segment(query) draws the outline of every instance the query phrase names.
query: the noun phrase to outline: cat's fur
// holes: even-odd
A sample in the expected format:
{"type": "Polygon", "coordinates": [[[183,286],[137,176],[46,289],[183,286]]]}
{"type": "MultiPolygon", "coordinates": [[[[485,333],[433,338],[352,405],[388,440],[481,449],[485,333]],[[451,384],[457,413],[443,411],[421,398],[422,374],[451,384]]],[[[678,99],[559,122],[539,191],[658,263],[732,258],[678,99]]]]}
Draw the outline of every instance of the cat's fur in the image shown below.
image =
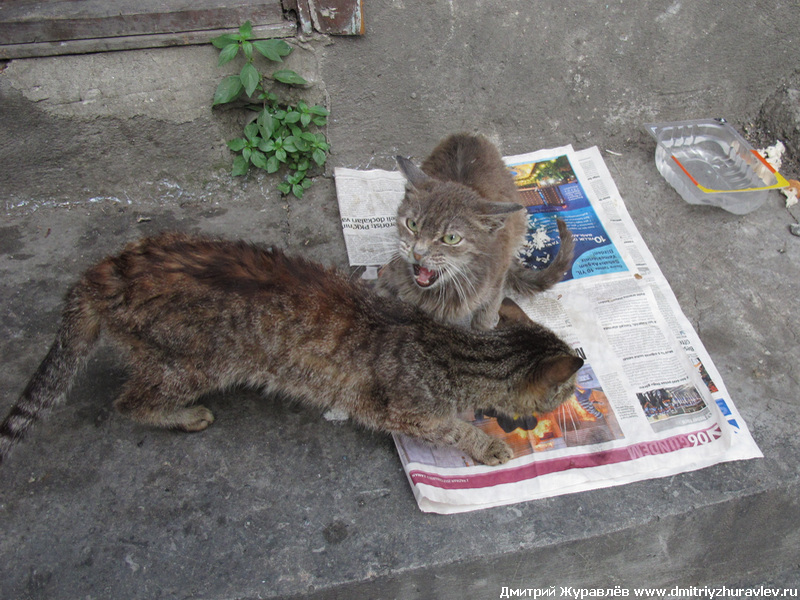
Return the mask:
{"type": "Polygon", "coordinates": [[[202,394],[241,383],[282,392],[316,407],[345,410],[356,422],[378,430],[408,434],[438,445],[452,445],[486,465],[507,462],[512,453],[505,443],[456,418],[456,413],[469,407],[485,407],[510,415],[552,410],[574,392],[574,374],[583,362],[553,332],[528,320],[515,304],[503,308],[510,324],[490,333],[447,327],[410,305],[383,297],[340,272],[254,245],[171,233],[131,243],[118,255],[109,257],[89,269],[68,294],[55,343],[0,427],[0,462],[44,410],[64,400],[74,376],[95,345],[102,329],[126,354],[129,377],[114,405],[120,412],[143,424],[192,431],[204,430],[215,418],[207,408],[193,404],[202,394]]]}
{"type": "Polygon", "coordinates": [[[375,286],[385,295],[398,297],[421,308],[439,320],[447,323],[469,325],[477,329],[491,329],[496,325],[501,301],[510,289],[524,295],[549,289],[561,279],[571,264],[574,246],[573,236],[559,218],[558,225],[561,242],[558,256],[542,270],[527,269],[516,257],[524,244],[527,230],[527,216],[512,177],[495,146],[484,137],[458,133],[441,142],[419,168],[403,157],[397,156],[399,166],[408,181],[406,194],[397,211],[398,253],[382,270],[375,286]]]}

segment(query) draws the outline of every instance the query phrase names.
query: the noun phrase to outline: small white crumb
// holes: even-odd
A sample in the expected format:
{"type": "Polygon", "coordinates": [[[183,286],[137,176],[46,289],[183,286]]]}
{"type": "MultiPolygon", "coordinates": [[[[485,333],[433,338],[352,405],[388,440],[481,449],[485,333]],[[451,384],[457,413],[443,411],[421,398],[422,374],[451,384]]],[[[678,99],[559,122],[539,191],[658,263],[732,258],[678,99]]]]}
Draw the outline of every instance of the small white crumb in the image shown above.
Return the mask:
{"type": "Polygon", "coordinates": [[[776,170],[780,170],[782,163],[782,157],[785,151],[785,147],[781,140],[777,140],[775,144],[759,150],[759,152],[772,167],[776,170]]]}
{"type": "Polygon", "coordinates": [[[786,197],[786,208],[789,208],[794,205],[798,203],[798,196],[800,196],[800,181],[796,180],[788,180],[790,185],[786,188],[782,188],[781,191],[786,197]]]}

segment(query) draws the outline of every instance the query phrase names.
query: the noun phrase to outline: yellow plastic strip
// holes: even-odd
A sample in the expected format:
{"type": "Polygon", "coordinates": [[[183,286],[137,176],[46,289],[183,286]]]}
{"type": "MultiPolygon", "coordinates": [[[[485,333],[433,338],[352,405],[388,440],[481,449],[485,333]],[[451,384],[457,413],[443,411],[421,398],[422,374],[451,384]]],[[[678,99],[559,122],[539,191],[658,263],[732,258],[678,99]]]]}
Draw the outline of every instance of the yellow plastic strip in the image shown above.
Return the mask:
{"type": "Polygon", "coordinates": [[[699,184],[696,180],[681,163],[673,154],[672,158],[680,168],[692,182],[699,189],[705,193],[724,193],[757,191],[782,188],[788,187],[791,184],[776,170],[755,150],[751,150],[754,155],[773,173],[776,179],[776,183],[770,186],[746,188],[735,190],[720,190],[708,188],[699,184]]]}

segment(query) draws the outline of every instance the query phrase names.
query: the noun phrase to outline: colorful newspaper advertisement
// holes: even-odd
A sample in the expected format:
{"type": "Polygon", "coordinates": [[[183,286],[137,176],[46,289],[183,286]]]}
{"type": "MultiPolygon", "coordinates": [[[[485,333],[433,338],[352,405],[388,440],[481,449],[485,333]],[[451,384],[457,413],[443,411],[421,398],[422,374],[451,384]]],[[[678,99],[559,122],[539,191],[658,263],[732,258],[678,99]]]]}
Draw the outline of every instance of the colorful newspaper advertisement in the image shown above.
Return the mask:
{"type": "MultiPolygon", "coordinates": [[[[514,450],[514,458],[504,465],[490,467],[478,464],[455,448],[436,448],[404,436],[395,436],[396,447],[419,507],[425,512],[454,513],[589,490],[685,472],[728,461],[756,458],[762,455],[728,393],[714,365],[630,217],[597,147],[579,151],[565,147],[505,158],[528,212],[529,232],[519,257],[531,268],[542,268],[557,254],[559,243],[555,217],[563,218],[576,239],[574,265],[561,282],[543,294],[513,298],[530,318],[555,330],[586,362],[578,373],[575,395],[553,412],[514,420],[473,410],[461,416],[489,434],[504,439],[514,450]]],[[[352,265],[381,265],[391,253],[395,233],[392,215],[403,196],[404,179],[390,172],[337,169],[335,174],[343,228],[352,265]],[[369,223],[369,229],[347,230],[352,223],[369,223]]]]}

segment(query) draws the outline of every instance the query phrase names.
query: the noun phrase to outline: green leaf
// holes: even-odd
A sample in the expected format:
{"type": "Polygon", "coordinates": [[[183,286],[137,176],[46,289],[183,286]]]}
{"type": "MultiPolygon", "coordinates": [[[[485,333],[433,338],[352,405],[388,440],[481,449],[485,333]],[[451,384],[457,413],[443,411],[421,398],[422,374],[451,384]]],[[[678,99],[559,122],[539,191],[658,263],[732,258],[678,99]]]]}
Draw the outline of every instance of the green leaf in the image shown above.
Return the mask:
{"type": "Polygon", "coordinates": [[[227,142],[227,146],[228,146],[230,150],[237,152],[241,151],[246,145],[246,140],[242,138],[237,138],[227,142]]]}
{"type": "Polygon", "coordinates": [[[287,158],[287,152],[282,148],[280,148],[275,151],[275,157],[281,162],[285,162],[287,158]]]}
{"type": "Polygon", "coordinates": [[[307,189],[313,185],[313,180],[307,178],[303,180],[301,184],[304,189],[307,189]]]}
{"type": "Polygon", "coordinates": [[[304,189],[301,185],[295,184],[293,184],[291,190],[292,190],[292,194],[299,199],[301,199],[303,195],[304,189]]]}
{"type": "Polygon", "coordinates": [[[237,43],[237,39],[231,34],[223,34],[210,40],[213,45],[218,49],[222,49],[226,46],[233,43],[237,43]]]}
{"type": "Polygon", "coordinates": [[[216,90],[212,106],[214,106],[230,102],[238,97],[243,88],[239,76],[233,75],[227,77],[221,81],[216,90]]]}
{"type": "Polygon", "coordinates": [[[327,124],[327,118],[325,117],[314,117],[313,120],[314,124],[321,127],[327,124]]]}
{"type": "Polygon", "coordinates": [[[238,176],[245,175],[249,169],[249,165],[247,160],[246,160],[240,155],[235,158],[233,163],[232,172],[232,176],[238,176]]]}
{"type": "Polygon", "coordinates": [[[234,42],[227,45],[223,47],[220,53],[218,62],[218,66],[221,66],[229,62],[235,58],[238,53],[239,47],[238,43],[234,42]]]}
{"type": "Polygon", "coordinates": [[[318,165],[323,166],[326,161],[326,155],[324,151],[319,149],[315,149],[312,154],[312,158],[318,165]]]}
{"type": "Polygon", "coordinates": [[[259,114],[257,119],[257,123],[261,131],[263,137],[267,138],[271,137],[274,130],[274,120],[272,116],[268,110],[264,108],[259,114]]]}
{"type": "Polygon", "coordinates": [[[269,153],[274,151],[275,147],[272,141],[267,139],[263,139],[259,142],[258,147],[262,152],[269,153]]]}
{"type": "Polygon", "coordinates": [[[265,155],[261,152],[257,150],[253,150],[250,159],[253,165],[257,167],[262,169],[266,169],[267,165],[267,159],[265,155]]]}
{"type": "Polygon", "coordinates": [[[252,142],[258,139],[259,129],[257,122],[250,122],[244,129],[244,133],[247,139],[252,142]]]}
{"type": "Polygon", "coordinates": [[[307,132],[302,132],[299,137],[303,139],[312,143],[316,143],[317,141],[315,134],[305,131],[307,132]]]}
{"type": "Polygon", "coordinates": [[[242,157],[245,161],[249,161],[250,157],[252,153],[252,148],[248,146],[248,147],[243,148],[242,153],[242,157]]]}
{"type": "Polygon", "coordinates": [[[252,34],[252,24],[249,20],[242,24],[239,28],[239,32],[243,39],[247,40],[251,38],[252,34]]]}
{"type": "Polygon", "coordinates": [[[300,112],[294,111],[290,111],[286,113],[285,122],[292,124],[292,123],[296,123],[300,120],[301,116],[300,112]]]}
{"type": "Polygon", "coordinates": [[[248,96],[252,95],[259,83],[260,79],[260,75],[258,71],[251,63],[247,63],[243,67],[240,73],[240,80],[248,96]]]}
{"type": "Polygon", "coordinates": [[[291,85],[308,85],[308,82],[294,71],[286,69],[273,72],[272,77],[280,82],[291,85]]]}
{"type": "Polygon", "coordinates": [[[277,172],[280,167],[280,163],[275,156],[272,156],[267,160],[266,169],[268,173],[273,173],[277,172]]]}
{"type": "Polygon", "coordinates": [[[319,116],[327,116],[329,115],[329,111],[323,107],[318,105],[315,105],[309,109],[309,112],[319,116]]]}
{"type": "Polygon", "coordinates": [[[253,45],[252,43],[248,41],[244,41],[242,44],[242,49],[245,55],[248,59],[251,59],[253,54],[253,45]]]}
{"type": "Polygon", "coordinates": [[[311,121],[312,117],[310,113],[302,113],[300,117],[300,122],[303,127],[307,127],[311,121]]]}
{"type": "Polygon", "coordinates": [[[262,40],[254,41],[253,45],[258,52],[268,59],[275,62],[282,62],[282,57],[289,55],[292,51],[291,46],[282,40],[272,39],[274,40],[262,40]]]}
{"type": "Polygon", "coordinates": [[[291,185],[287,183],[284,182],[277,185],[277,189],[283,193],[284,194],[288,194],[291,190],[291,185]]]}
{"type": "Polygon", "coordinates": [[[297,152],[297,148],[295,145],[295,137],[291,136],[285,139],[283,143],[283,148],[288,152],[292,153],[297,152]]]}
{"type": "Polygon", "coordinates": [[[310,147],[307,141],[303,138],[299,136],[295,136],[293,139],[293,143],[298,152],[307,152],[310,147]]]}
{"type": "Polygon", "coordinates": [[[264,99],[274,103],[278,103],[278,99],[277,95],[271,92],[266,92],[264,95],[264,99]]]}
{"type": "Polygon", "coordinates": [[[303,172],[307,171],[310,166],[310,162],[308,158],[302,158],[298,163],[297,168],[299,171],[303,171],[303,172]]]}

